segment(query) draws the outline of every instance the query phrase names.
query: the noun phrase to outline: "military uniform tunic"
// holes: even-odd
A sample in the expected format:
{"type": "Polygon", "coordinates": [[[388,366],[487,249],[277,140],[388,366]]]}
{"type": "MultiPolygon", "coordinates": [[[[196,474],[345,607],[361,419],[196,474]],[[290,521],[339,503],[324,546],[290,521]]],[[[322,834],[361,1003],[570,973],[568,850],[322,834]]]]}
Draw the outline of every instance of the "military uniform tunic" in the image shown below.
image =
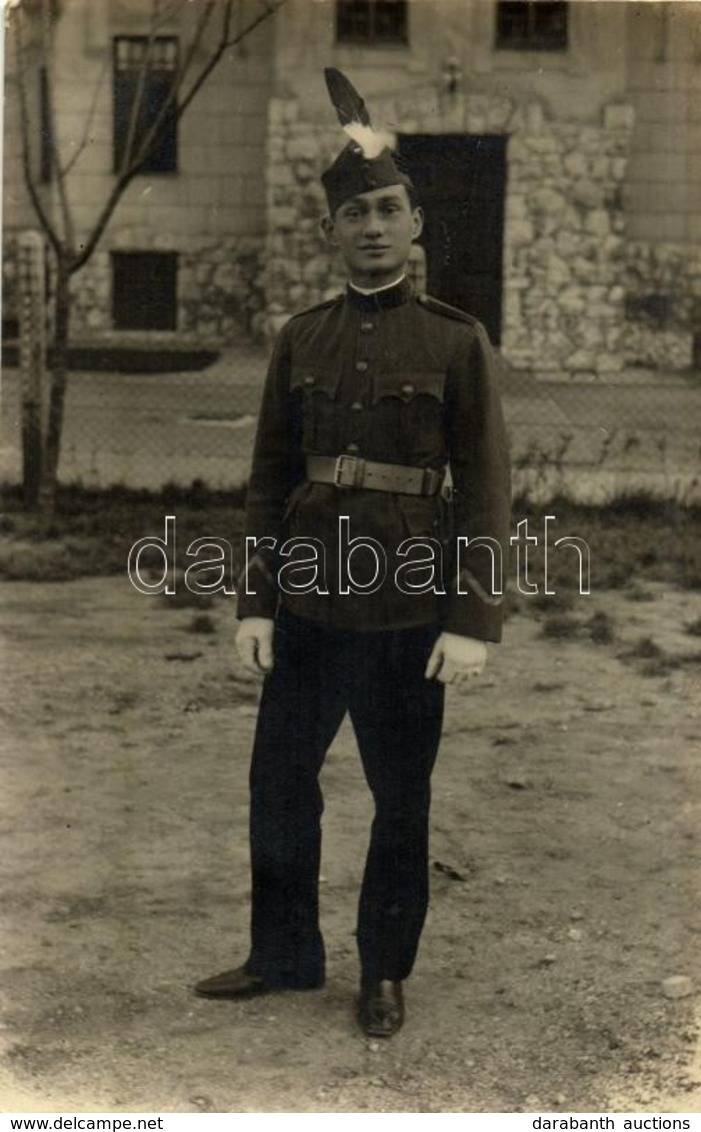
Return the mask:
{"type": "MultiPolygon", "coordinates": [[[[479,545],[456,556],[457,537],[493,539],[505,549],[508,540],[509,482],[507,450],[492,351],[484,328],[466,314],[417,294],[406,280],[368,296],[349,287],[346,294],[292,318],[280,334],[271,361],[260,415],[247,499],[247,535],[275,541],[275,551],[266,543],[249,560],[247,592],[239,593],[239,616],[274,616],[280,602],[290,612],[331,628],[367,631],[437,624],[449,631],[487,640],[499,640],[501,629],[498,586],[493,585],[492,552],[479,545]],[[394,465],[450,470],[453,487],[449,505],[441,493],[424,496],[308,482],[305,470],[308,455],[336,457],[343,454],[394,465]],[[376,540],[388,555],[385,582],[370,592],[339,593],[339,516],[347,516],[349,537],[376,540]],[[278,552],[288,538],[325,548],[325,586],[304,594],[277,584],[283,562],[278,552]],[[395,584],[395,568],[408,560],[396,551],[411,537],[441,550],[443,578],[420,593],[421,573],[414,576],[415,589],[395,584]],[[462,570],[462,593],[457,593],[457,564],[462,570]]],[[[376,558],[360,545],[351,557],[352,576],[359,586],[372,579],[376,558]]]]}
{"type": "MultiPolygon", "coordinates": [[[[413,536],[440,546],[460,536],[505,541],[509,499],[507,455],[492,354],[484,329],[466,315],[417,296],[405,281],[370,295],[353,291],[291,319],[277,341],[265,388],[248,492],[247,529],[249,537],[272,542],[257,548],[248,577],[251,593],[239,592],[239,616],[275,617],[274,664],[264,683],[250,772],[252,897],[250,969],[270,986],[315,987],[325,979],[325,948],[319,922],[318,890],[323,802],[317,776],[346,711],[350,716],[375,809],[359,902],[356,935],[363,981],[404,980],[412,970],[428,905],[428,830],[431,773],[441,739],[444,685],[424,677],[427,660],[441,629],[495,641],[500,635],[499,597],[492,593],[490,554],[481,547],[459,564],[470,581],[470,593],[456,593],[456,565],[447,549],[443,580],[426,592],[410,592],[394,583],[400,545],[413,536]],[[308,481],[307,459],[343,455],[406,468],[451,469],[455,497],[449,507],[439,493],[422,495],[308,481]],[[362,593],[343,593],[336,581],[338,524],[346,516],[350,538],[372,539],[389,558],[386,580],[362,593]],[[301,593],[277,583],[288,539],[326,548],[328,593],[301,593]]],[[[360,546],[350,556],[356,583],[373,581],[373,551],[360,546]]]]}

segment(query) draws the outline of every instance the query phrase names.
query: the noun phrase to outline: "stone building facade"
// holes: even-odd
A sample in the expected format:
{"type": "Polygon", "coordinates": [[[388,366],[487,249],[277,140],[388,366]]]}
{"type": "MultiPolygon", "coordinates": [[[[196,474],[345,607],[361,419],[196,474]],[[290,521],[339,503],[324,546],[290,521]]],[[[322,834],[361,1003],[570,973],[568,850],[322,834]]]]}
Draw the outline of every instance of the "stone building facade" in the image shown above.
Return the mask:
{"type": "MultiPolygon", "coordinates": [[[[400,148],[413,139],[501,140],[505,155],[498,305],[498,333],[503,354],[513,366],[552,380],[609,380],[631,365],[683,371],[693,363],[701,332],[701,17],[697,4],[576,0],[554,7],[566,10],[566,39],[558,43],[511,41],[499,23],[504,6],[493,0],[406,0],[402,32],[392,41],[339,35],[339,8],[348,0],[290,0],[221,65],[180,122],[178,173],[136,177],[89,266],[76,279],[75,336],[114,334],[114,257],[121,252],[177,253],[177,309],[174,328],[159,334],[222,345],[242,335],[260,336],[274,332],[292,312],[337,292],[343,280],[340,264],[330,259],[318,229],[323,200],[317,175],[344,141],[322,86],[322,66],[335,65],[347,72],[362,92],[376,122],[394,132],[400,148]]],[[[116,36],[142,32],[144,5],[136,0],[63,0],[56,81],[64,149],[84,129],[87,87],[95,82],[94,139],[75,187],[78,223],[87,228],[111,177],[112,113],[109,84],[99,84],[107,46],[116,36]]],[[[13,128],[8,117],[10,145],[6,158],[6,239],[28,220],[17,175],[13,128]]],[[[186,24],[166,29],[187,38],[186,24]]],[[[365,0],[369,14],[378,0],[365,0]]]]}
{"type": "MultiPolygon", "coordinates": [[[[272,24],[263,23],[236,48],[229,50],[179,121],[176,170],[141,173],[129,185],[94,255],[73,279],[74,301],[72,335],[81,340],[113,338],[193,339],[217,346],[242,334],[261,335],[265,302],[263,273],[266,218],[264,180],[267,115],[272,76],[272,24]],[[114,258],[119,255],[176,257],[177,281],[172,330],[115,329],[114,258]]],[[[150,0],[60,0],[56,31],[54,89],[54,120],[57,150],[64,165],[78,146],[84,147],[67,180],[77,243],[89,234],[114,182],[114,45],[117,40],[145,37],[149,30],[150,0]]],[[[37,225],[22,186],[19,119],[15,81],[16,64],[11,28],[8,34],[5,114],[4,209],[6,300],[11,301],[13,287],[12,254],[13,232],[37,225]]],[[[159,21],[158,34],[179,44],[181,58],[190,46],[201,4],[162,4],[166,16],[159,21]]],[[[219,24],[215,15],[195,56],[195,74],[217,45],[219,24]]],[[[236,7],[234,29],[245,26],[261,9],[255,0],[245,0],[236,7]]],[[[60,203],[55,181],[39,186],[47,208],[59,217],[60,203]]],[[[25,64],[28,93],[35,96],[39,61],[36,48],[25,64]]],[[[34,97],[31,109],[35,168],[39,163],[40,110],[34,97]]]]}

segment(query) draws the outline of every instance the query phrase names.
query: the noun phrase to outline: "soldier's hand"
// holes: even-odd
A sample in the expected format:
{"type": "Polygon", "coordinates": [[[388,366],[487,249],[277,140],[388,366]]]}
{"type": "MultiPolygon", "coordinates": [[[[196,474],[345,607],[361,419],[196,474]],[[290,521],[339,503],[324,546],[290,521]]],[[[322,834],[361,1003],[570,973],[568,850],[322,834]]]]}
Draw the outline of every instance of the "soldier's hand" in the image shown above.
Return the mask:
{"type": "Polygon", "coordinates": [[[446,684],[459,684],[481,674],[484,670],[487,660],[487,649],[483,641],[444,631],[437,640],[429,657],[425,673],[426,679],[437,679],[446,684]]]}
{"type": "Polygon", "coordinates": [[[271,672],[273,665],[273,636],[274,620],[260,617],[248,617],[243,619],[238,629],[236,637],[236,647],[242,663],[250,670],[258,674],[271,672]]]}

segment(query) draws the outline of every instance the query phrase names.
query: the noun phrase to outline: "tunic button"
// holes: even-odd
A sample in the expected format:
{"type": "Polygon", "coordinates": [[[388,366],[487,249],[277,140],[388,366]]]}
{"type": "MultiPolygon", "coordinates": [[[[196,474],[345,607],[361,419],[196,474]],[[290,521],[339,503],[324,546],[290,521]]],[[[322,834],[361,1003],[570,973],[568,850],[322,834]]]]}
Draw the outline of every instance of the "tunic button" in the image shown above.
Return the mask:
{"type": "Polygon", "coordinates": [[[413,384],[408,382],[401,385],[401,391],[404,395],[409,396],[416,390],[413,384]]]}
{"type": "Polygon", "coordinates": [[[362,403],[358,401],[354,401],[350,407],[352,411],[362,411],[363,407],[362,403]]]}
{"type": "Polygon", "coordinates": [[[304,380],[304,385],[307,387],[312,387],[315,383],[315,378],[312,376],[306,376],[304,380]]]}
{"type": "Polygon", "coordinates": [[[371,321],[363,321],[360,326],[361,331],[366,332],[371,332],[374,328],[374,323],[371,321]]]}
{"type": "Polygon", "coordinates": [[[360,372],[364,372],[367,371],[369,363],[365,360],[361,360],[357,361],[355,365],[355,369],[360,372]]]}
{"type": "Polygon", "coordinates": [[[356,454],[359,450],[358,445],[354,443],[351,443],[346,446],[346,452],[349,454],[356,454]]]}

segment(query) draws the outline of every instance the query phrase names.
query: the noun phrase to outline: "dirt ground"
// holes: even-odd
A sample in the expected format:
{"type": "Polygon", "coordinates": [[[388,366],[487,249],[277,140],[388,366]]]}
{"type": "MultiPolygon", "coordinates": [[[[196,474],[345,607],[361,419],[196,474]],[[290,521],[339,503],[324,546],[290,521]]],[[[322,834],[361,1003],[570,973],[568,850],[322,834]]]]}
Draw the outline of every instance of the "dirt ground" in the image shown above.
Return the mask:
{"type": "Polygon", "coordinates": [[[192,995],[193,981],[239,961],[245,955],[248,917],[247,764],[259,686],[236,665],[232,603],[218,602],[204,618],[172,599],[141,596],[123,576],[52,584],[8,583],[2,587],[2,901],[1,1108],[6,1111],[284,1112],[699,1111],[701,1079],[697,1023],[701,910],[699,903],[701,815],[699,640],[686,627],[701,616],[701,593],[651,586],[579,597],[574,613],[584,624],[596,611],[612,619],[614,639],[582,629],[569,639],[544,639],[542,618],[516,612],[483,677],[465,694],[450,694],[444,742],[434,780],[431,909],[417,966],[408,987],[405,1030],[388,1043],[367,1041],[352,1018],[357,969],[353,932],[355,905],[371,816],[351,732],[340,734],[323,773],[327,799],[322,891],[329,966],[324,990],[213,1004],[192,995]],[[670,998],[662,983],[673,975],[692,979],[691,994],[670,998]]]}

